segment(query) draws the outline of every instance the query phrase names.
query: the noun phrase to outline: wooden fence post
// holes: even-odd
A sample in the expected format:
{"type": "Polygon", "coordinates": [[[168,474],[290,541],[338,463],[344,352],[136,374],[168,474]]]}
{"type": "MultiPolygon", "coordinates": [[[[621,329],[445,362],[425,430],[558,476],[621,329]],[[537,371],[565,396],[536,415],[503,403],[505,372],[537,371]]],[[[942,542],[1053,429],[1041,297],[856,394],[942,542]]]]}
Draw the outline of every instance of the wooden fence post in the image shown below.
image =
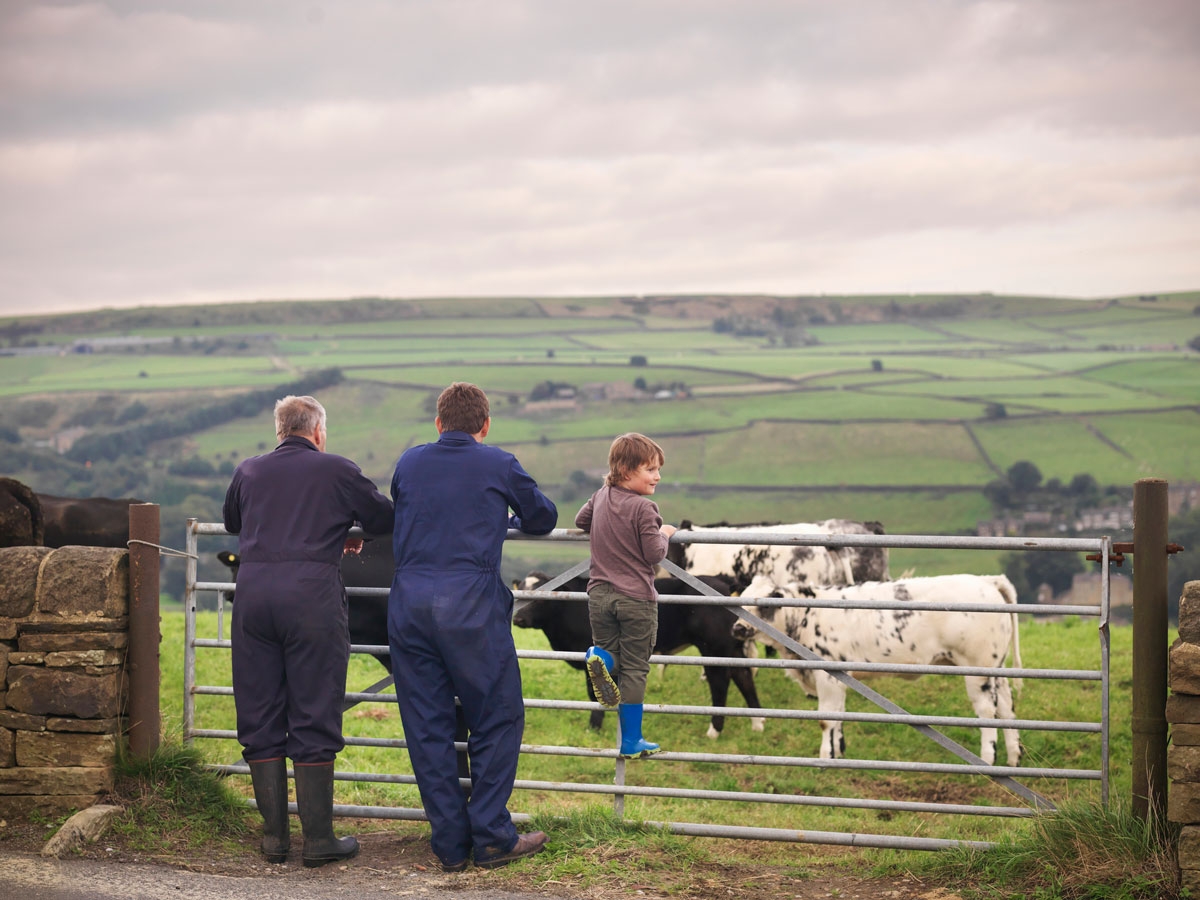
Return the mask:
{"type": "Polygon", "coordinates": [[[1168,483],[1161,479],[1139,479],[1134,486],[1133,630],[1132,695],[1132,812],[1144,821],[1165,817],[1167,806],[1167,729],[1165,711],[1167,688],[1167,564],[1168,483]]]}

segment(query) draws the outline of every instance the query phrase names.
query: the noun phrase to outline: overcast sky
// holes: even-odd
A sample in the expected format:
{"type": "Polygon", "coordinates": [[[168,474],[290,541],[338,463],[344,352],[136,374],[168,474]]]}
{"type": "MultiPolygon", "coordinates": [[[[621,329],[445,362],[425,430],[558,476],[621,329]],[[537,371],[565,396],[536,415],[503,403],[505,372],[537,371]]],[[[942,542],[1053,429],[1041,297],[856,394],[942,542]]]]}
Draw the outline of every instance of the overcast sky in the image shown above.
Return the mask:
{"type": "Polygon", "coordinates": [[[439,0],[115,0],[89,3],[0,0],[0,315],[149,304],[281,298],[721,292],[819,293],[985,291],[1090,297],[1200,288],[1200,4],[1194,0],[439,0]]]}

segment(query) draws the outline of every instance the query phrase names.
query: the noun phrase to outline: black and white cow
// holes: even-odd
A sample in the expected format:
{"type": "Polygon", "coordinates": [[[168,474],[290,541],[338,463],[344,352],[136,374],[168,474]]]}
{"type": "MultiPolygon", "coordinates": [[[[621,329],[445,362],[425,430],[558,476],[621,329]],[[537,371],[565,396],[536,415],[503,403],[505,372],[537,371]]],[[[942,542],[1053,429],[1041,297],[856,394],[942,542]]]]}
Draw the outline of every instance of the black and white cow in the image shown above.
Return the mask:
{"type": "MultiPolygon", "coordinates": [[[[674,654],[694,645],[703,657],[745,658],[745,642],[734,638],[731,631],[737,616],[721,606],[659,603],[658,608],[659,624],[654,653],[674,654]]],[[[561,652],[584,652],[592,643],[587,601],[559,600],[549,597],[541,597],[527,601],[518,601],[513,621],[518,627],[543,629],[553,650],[561,652]]],[[[704,671],[714,707],[726,707],[730,681],[736,684],[749,708],[760,708],[751,669],[744,667],[705,666],[704,671]]],[[[679,579],[660,578],[655,581],[657,593],[668,595],[691,595],[699,592],[679,579]]],[[[543,572],[532,572],[517,588],[532,592],[550,579],[543,572]]],[[[706,576],[698,579],[723,594],[729,595],[730,584],[720,577],[706,576]]],[[[713,715],[707,734],[711,739],[719,737],[724,725],[725,716],[713,715]]],[[[565,583],[558,590],[570,592],[584,592],[587,578],[578,577],[565,583]]],[[[598,730],[603,720],[603,710],[592,710],[590,718],[591,727],[598,730]]],[[[752,730],[762,731],[762,717],[752,717],[752,730]]],[[[590,680],[585,678],[589,699],[596,701],[590,680]]],[[[573,668],[583,669],[583,661],[568,661],[573,668]]]]}
{"type": "MultiPolygon", "coordinates": [[[[749,611],[803,646],[831,661],[931,665],[952,665],[995,668],[1004,666],[1011,647],[1013,665],[1021,667],[1015,590],[1007,577],[962,574],[866,583],[842,587],[807,589],[795,584],[780,586],[767,576],[757,576],[743,593],[749,611]],[[1013,614],[956,611],[817,608],[802,606],[749,606],[753,598],[773,597],[858,600],[1014,604],[1013,614]]],[[[1012,686],[1008,677],[964,675],[969,700],[979,718],[1014,719],[1012,686]]],[[[844,712],[847,686],[823,670],[788,669],[786,674],[801,685],[808,695],[817,697],[819,711],[844,712]]],[[[821,759],[844,757],[845,745],[841,720],[822,720],[821,759]]],[[[738,640],[759,639],[778,650],[784,658],[797,659],[797,655],[773,637],[740,619],[732,631],[738,640]]],[[[990,766],[996,759],[997,729],[982,728],[980,756],[990,766]]],[[[1008,765],[1018,765],[1021,751],[1017,729],[1004,729],[1008,765]]]]}
{"type": "MultiPolygon", "coordinates": [[[[842,547],[725,543],[715,544],[693,543],[671,543],[667,558],[691,574],[721,576],[732,580],[741,591],[760,573],[769,576],[778,584],[797,583],[803,586],[818,585],[840,585],[889,579],[888,550],[882,547],[842,547]]],[[[842,519],[829,519],[821,522],[739,526],[702,526],[695,529],[690,521],[681,522],[680,530],[703,530],[723,533],[762,532],[784,535],[809,534],[883,534],[883,526],[876,522],[860,523],[842,519]]]]}

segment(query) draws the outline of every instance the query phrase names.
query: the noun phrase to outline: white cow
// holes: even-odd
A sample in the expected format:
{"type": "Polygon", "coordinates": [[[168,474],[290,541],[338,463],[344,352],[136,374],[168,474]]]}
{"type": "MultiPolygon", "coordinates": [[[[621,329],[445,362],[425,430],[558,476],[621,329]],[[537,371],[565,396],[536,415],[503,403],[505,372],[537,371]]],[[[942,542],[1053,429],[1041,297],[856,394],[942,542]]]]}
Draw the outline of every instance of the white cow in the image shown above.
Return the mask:
{"type": "MultiPolygon", "coordinates": [[[[1014,666],[1021,667],[1016,611],[1010,614],[964,612],[748,606],[748,610],[803,646],[830,660],[925,665],[953,665],[996,668],[1004,665],[1011,645],[1014,666]]],[[[810,590],[795,584],[780,586],[767,576],[757,576],[742,594],[748,599],[774,597],[887,601],[1017,603],[1016,590],[1005,576],[960,575],[921,577],[810,590]]],[[[1014,719],[1012,688],[1007,676],[964,676],[968,696],[978,718],[1014,719]]],[[[844,712],[847,686],[825,671],[788,669],[786,674],[801,685],[809,696],[817,696],[819,711],[844,712]]],[[[841,720],[822,720],[821,759],[844,757],[845,745],[841,720]]],[[[769,635],[740,620],[734,627],[734,636],[745,640],[756,636],[793,660],[798,656],[769,635]]],[[[982,728],[980,756],[989,766],[995,762],[997,729],[982,728]]],[[[1021,751],[1017,729],[1004,729],[1008,765],[1018,765],[1021,751]]]]}
{"type": "MultiPolygon", "coordinates": [[[[748,544],[671,544],[668,558],[691,574],[721,576],[729,579],[743,589],[759,574],[767,575],[777,584],[797,583],[802,586],[823,585],[842,585],[889,579],[887,547],[842,547],[748,544]]],[[[883,534],[883,528],[877,523],[862,523],[841,519],[832,519],[819,522],[731,527],[701,526],[698,530],[726,533],[759,532],[786,534],[883,534]]],[[[693,526],[685,521],[681,526],[685,531],[693,526]]]]}

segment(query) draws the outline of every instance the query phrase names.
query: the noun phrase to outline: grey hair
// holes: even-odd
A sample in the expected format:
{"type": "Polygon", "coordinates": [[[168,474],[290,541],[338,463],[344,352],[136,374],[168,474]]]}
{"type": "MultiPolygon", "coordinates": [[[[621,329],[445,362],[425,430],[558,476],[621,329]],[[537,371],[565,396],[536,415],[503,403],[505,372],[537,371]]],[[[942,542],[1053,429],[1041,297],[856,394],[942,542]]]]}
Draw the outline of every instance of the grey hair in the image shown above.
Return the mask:
{"type": "Polygon", "coordinates": [[[323,406],[311,396],[302,396],[288,395],[277,401],[274,412],[277,439],[281,440],[292,435],[311,436],[318,426],[326,428],[326,412],[323,406]]]}

